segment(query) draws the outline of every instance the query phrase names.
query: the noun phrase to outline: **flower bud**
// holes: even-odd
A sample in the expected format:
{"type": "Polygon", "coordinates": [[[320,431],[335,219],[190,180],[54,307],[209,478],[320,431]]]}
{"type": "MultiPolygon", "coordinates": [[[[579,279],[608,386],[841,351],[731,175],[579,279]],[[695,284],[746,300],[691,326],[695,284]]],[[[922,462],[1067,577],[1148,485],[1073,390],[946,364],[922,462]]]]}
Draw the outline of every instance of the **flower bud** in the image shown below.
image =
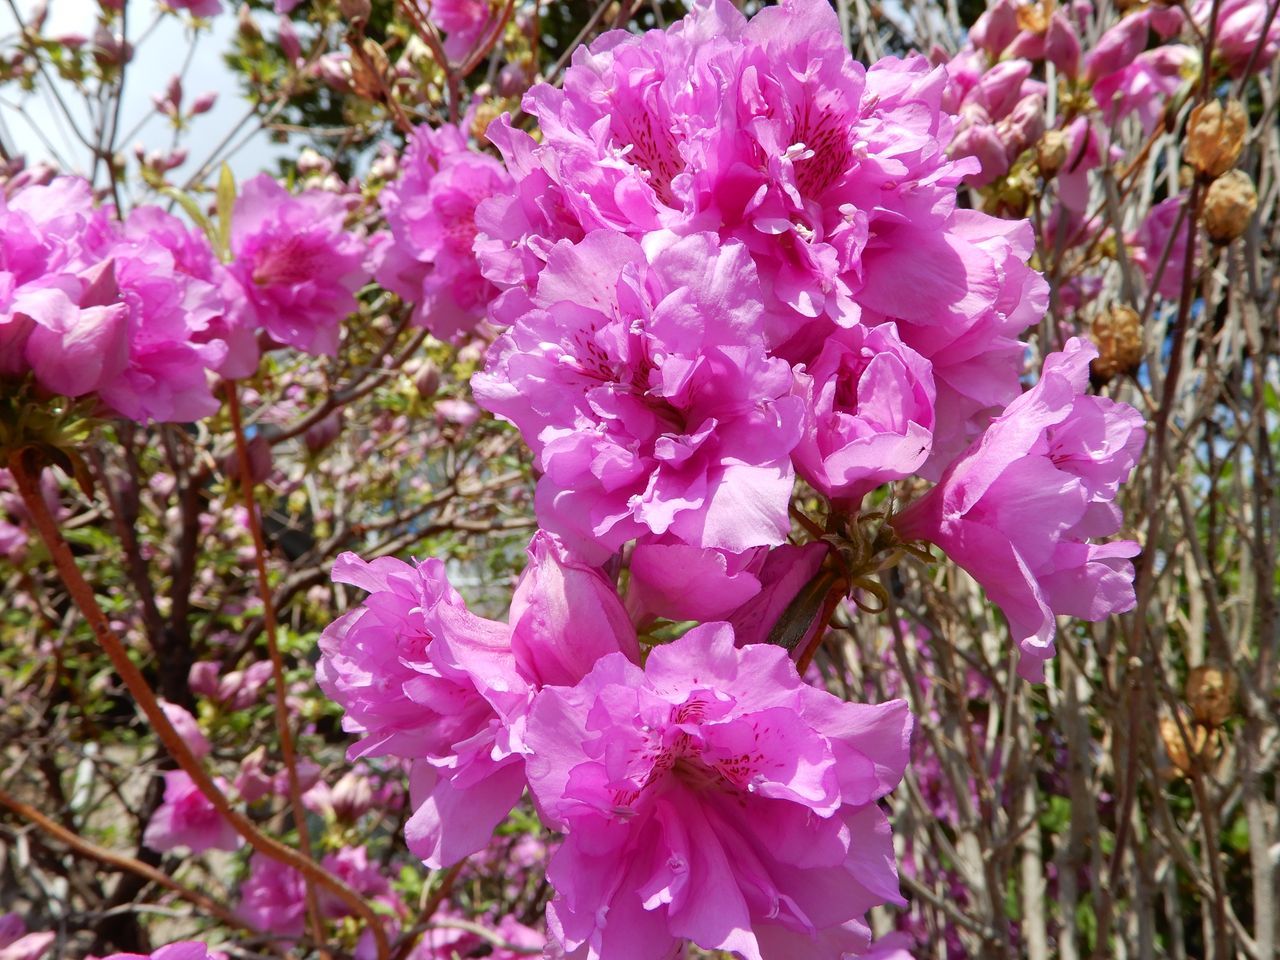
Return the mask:
{"type": "Polygon", "coordinates": [[[193,102],[190,109],[190,115],[195,116],[203,114],[212,109],[217,99],[217,93],[213,91],[209,91],[198,96],[193,102]]]}
{"type": "Polygon", "coordinates": [[[301,42],[289,19],[283,18],[279,21],[278,41],[283,57],[290,63],[296,63],[302,56],[301,42]]]}
{"type": "Polygon", "coordinates": [[[1209,728],[1221,726],[1232,713],[1237,686],[1236,676],[1230,669],[1219,663],[1210,662],[1196,667],[1189,672],[1185,687],[1185,697],[1198,723],[1209,728]]]}
{"type": "Polygon", "coordinates": [[[367,777],[355,771],[348,771],[338,782],[333,789],[330,800],[335,817],[341,822],[353,823],[373,806],[373,792],[371,783],[367,777]]]}
{"type": "Polygon", "coordinates": [[[1231,170],[1214,181],[1208,189],[1203,212],[1203,221],[1206,231],[1212,240],[1221,244],[1229,243],[1243,235],[1258,205],[1257,192],[1249,175],[1241,170],[1231,170]]]}
{"type": "Polygon", "coordinates": [[[307,429],[304,434],[303,439],[309,453],[314,456],[326,448],[340,435],[342,428],[342,414],[340,410],[331,413],[307,429]]]}
{"type": "Polygon", "coordinates": [[[339,9],[341,14],[346,20],[354,22],[367,22],[371,11],[370,0],[339,0],[339,9]]]}
{"type": "Polygon", "coordinates": [[[1238,100],[1231,98],[1224,103],[1214,100],[1200,104],[1192,111],[1187,123],[1185,159],[1203,177],[1210,180],[1215,179],[1234,167],[1243,149],[1248,124],[1244,109],[1238,100]]]}
{"type": "Polygon", "coordinates": [[[414,385],[420,397],[425,400],[431,398],[438,392],[441,382],[441,376],[438,368],[431,360],[426,360],[419,367],[414,379],[414,385]]]}
{"type": "Polygon", "coordinates": [[[1115,305],[1095,318],[1092,325],[1091,338],[1099,350],[1099,356],[1091,362],[1091,372],[1096,379],[1104,383],[1116,376],[1133,371],[1140,365],[1143,357],[1143,340],[1139,314],[1132,308],[1123,304],[1115,305]]]}
{"type": "Polygon", "coordinates": [[[1055,175],[1065,162],[1067,157],[1067,135],[1063,130],[1047,130],[1036,145],[1036,154],[1037,164],[1043,177],[1050,179],[1055,175]]]}

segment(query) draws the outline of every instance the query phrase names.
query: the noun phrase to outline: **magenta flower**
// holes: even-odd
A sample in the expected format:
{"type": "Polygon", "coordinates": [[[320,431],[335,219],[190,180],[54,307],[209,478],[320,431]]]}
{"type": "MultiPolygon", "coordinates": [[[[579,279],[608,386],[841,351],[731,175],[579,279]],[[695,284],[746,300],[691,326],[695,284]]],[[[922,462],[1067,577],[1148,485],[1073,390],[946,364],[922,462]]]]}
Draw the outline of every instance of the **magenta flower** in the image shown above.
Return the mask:
{"type": "Polygon", "coordinates": [[[205,18],[214,16],[221,12],[222,8],[221,0],[165,0],[166,4],[176,9],[184,9],[190,12],[193,16],[205,18]]]}
{"type": "Polygon", "coordinates": [[[368,281],[369,273],[364,264],[365,244],[358,235],[344,229],[346,209],[340,197],[313,189],[293,196],[265,173],[246,182],[235,202],[232,220],[230,274],[237,280],[239,308],[246,313],[243,322],[264,330],[275,341],[312,354],[336,354],[342,320],[356,309],[355,292],[368,281]]]}
{"type": "Polygon", "coordinates": [[[446,34],[443,47],[450,61],[461,62],[476,46],[491,24],[493,17],[488,0],[427,0],[427,14],[430,21],[446,34]]]}
{"type": "MultiPolygon", "coordinates": [[[[163,801],[152,816],[143,835],[143,843],[151,849],[162,852],[184,847],[197,854],[213,849],[234,851],[243,846],[243,839],[197,787],[185,771],[176,770],[165,772],[165,791],[163,801]]],[[[215,782],[224,793],[228,786],[219,777],[215,782]]]]}
{"type": "Polygon", "coordinates": [[[420,125],[410,137],[402,160],[400,179],[384,188],[379,198],[395,241],[386,245],[377,273],[378,281],[414,306],[414,321],[441,339],[453,339],[473,329],[498,291],[481,273],[473,248],[477,232],[475,214],[478,203],[488,197],[511,192],[511,179],[497,160],[471,149],[460,126],[447,125],[436,128],[420,125]]]}
{"type": "Polygon", "coordinates": [[[510,608],[511,645],[520,674],[535,686],[575,684],[605,655],[619,651],[635,663],[641,659],[637,636],[613,584],[598,570],[574,558],[549,534],[538,530],[527,549],[529,561],[516,588],[510,608]]]}
{"type": "Polygon", "coordinates": [[[1132,63],[1145,48],[1148,41],[1151,9],[1144,9],[1127,16],[1104,32],[1085,58],[1085,82],[1091,84],[1101,77],[1117,72],[1132,63]]]}
{"type": "Polygon", "coordinates": [[[306,910],[306,887],[304,878],[299,872],[256,851],[249,859],[249,874],[240,887],[241,901],[235,913],[253,928],[278,937],[297,937],[303,932],[306,910]]]}
{"type": "Polygon", "coordinates": [[[636,623],[644,625],[657,617],[675,621],[724,619],[761,590],[760,571],[769,552],[767,548],[754,548],[740,553],[695,547],[666,538],[645,537],[636,542],[630,556],[626,606],[636,623]]]}
{"type": "MultiPolygon", "coordinates": [[[[1272,12],[1266,0],[1220,0],[1214,55],[1222,59],[1233,76],[1243,76],[1252,59],[1252,72],[1258,73],[1266,69],[1280,53],[1280,17],[1269,16],[1272,12]],[[1258,52],[1254,59],[1255,48],[1258,52]]],[[[1202,31],[1207,31],[1214,4],[1212,0],[1197,0],[1190,14],[1202,31]]]]}
{"type": "Polygon", "coordinates": [[[57,940],[57,932],[49,931],[28,933],[26,925],[22,918],[16,913],[0,914],[0,960],[41,960],[57,940]]]}
{"type": "MultiPolygon", "coordinates": [[[[173,253],[156,240],[126,225],[123,229],[93,204],[88,184],[76,178],[61,178],[45,186],[27,187],[9,202],[0,201],[0,234],[4,239],[0,273],[0,376],[32,373],[39,387],[74,398],[95,393],[111,411],[139,422],[197,420],[219,409],[207,382],[206,371],[222,364],[227,346],[210,333],[210,324],[223,310],[219,291],[209,282],[178,269],[173,253]]],[[[145,218],[145,207],[133,214],[145,218]]]]}
{"type": "Polygon", "coordinates": [[[937,486],[898,517],[894,523],[901,537],[933,541],[978,581],[1005,615],[1021,652],[1019,674],[1033,681],[1043,680],[1043,663],[1054,654],[1055,614],[1094,620],[1131,609],[1135,602],[1131,559],[1140,549],[1133,541],[1091,542],[1117,532],[1122,519],[1113,499],[1137,459],[1145,439],[1141,416],[1130,406],[1084,393],[1090,360],[1098,355],[1094,345],[1073,337],[1064,351],[1047,356],[1039,383],[1013,402],[946,472],[937,486]]]}
{"type": "Polygon", "coordinates": [[[485,846],[493,830],[519,798],[524,786],[523,767],[509,742],[505,725],[479,690],[472,674],[455,663],[450,650],[437,649],[448,640],[496,661],[504,676],[517,677],[508,627],[472,615],[445,576],[442,562],[434,558],[414,567],[389,557],[366,563],[349,552],[335,560],[333,577],[371,592],[363,605],[331,624],[321,636],[317,679],[327,695],[344,707],[343,729],[364,735],[349,751],[350,758],[392,755],[415,759],[411,783],[415,811],[405,830],[411,851],[435,866],[454,862],[485,846]]]}
{"type": "Polygon", "coordinates": [[[866,947],[870,936],[862,916],[871,906],[900,899],[888,822],[875,802],[896,786],[906,765],[912,722],[903,700],[876,706],[849,704],[803,683],[781,648],[764,645],[737,648],[728,624],[707,624],[653,650],[643,670],[620,655],[605,657],[575,688],[547,687],[536,697],[529,720],[530,783],[544,816],[567,833],[547,872],[558,894],[548,911],[549,927],[566,952],[582,958],[656,959],[671,956],[681,939],[749,958],[839,958],[866,947]]]}
{"type": "Polygon", "coordinates": [[[532,299],[515,290],[504,303],[503,316],[514,325],[492,348],[485,371],[472,380],[478,402],[519,426],[544,472],[536,492],[539,521],[592,563],[639,535],[668,533],[690,545],[735,551],[782,542],[790,528],[787,512],[793,478],[788,454],[799,438],[800,404],[789,395],[791,372],[784,362],[766,358],[760,327],[760,293],[750,258],[741,243],[721,244],[707,233],[680,239],[656,234],[647,248],[620,234],[599,231],[577,245],[560,244],[551,254],[532,299]]]}
{"type": "Polygon", "coordinates": [[[792,457],[801,476],[829,498],[856,502],[882,483],[911,475],[926,461],[932,448],[935,390],[930,364],[901,342],[892,323],[869,329],[859,326],[837,333],[827,340],[815,361],[796,371],[796,393],[803,401],[808,423],[792,457]]]}
{"type": "Polygon", "coordinates": [[[1168,44],[1141,53],[1119,70],[1101,77],[1094,83],[1093,94],[1101,109],[1104,120],[1111,124],[1133,113],[1139,117],[1144,133],[1150,133],[1162,116],[1166,105],[1180,89],[1192,82],[1199,75],[1199,54],[1191,47],[1179,44],[1168,44]]]}
{"type": "Polygon", "coordinates": [[[179,705],[160,699],[160,705],[166,717],[175,729],[193,755],[198,759],[208,755],[212,748],[191,713],[179,705]]]}
{"type": "Polygon", "coordinates": [[[1184,280],[1188,235],[1188,226],[1183,211],[1187,198],[1185,194],[1179,194],[1153,206],[1141,225],[1128,239],[1131,246],[1134,261],[1142,271],[1148,282],[1162,298],[1175,302],[1179,299],[1184,280]]]}
{"type": "MultiPolygon", "coordinates": [[[[765,347],[795,363],[811,360],[836,327],[896,320],[903,342],[935,363],[935,375],[955,388],[959,419],[979,421],[990,401],[964,393],[971,386],[1002,387],[997,406],[1015,397],[1021,356],[1015,336],[1039,317],[1030,309],[997,326],[960,324],[972,337],[941,358],[922,346],[940,338],[926,327],[956,328],[954,317],[988,315],[999,301],[1046,299],[1044,281],[1026,268],[1005,270],[972,244],[973,221],[992,218],[955,208],[955,187],[978,163],[947,158],[955,121],[942,110],[947,76],[921,59],[882,61],[866,71],[845,50],[835,12],[823,0],[792,0],[763,9],[749,23],[728,3],[696,2],[690,15],[666,31],[606,34],[576,56],[560,90],[539,84],[526,93],[523,108],[540,122],[542,143],[500,122],[489,131],[516,183],[513,198],[486,200],[477,210],[477,252],[491,281],[531,289],[557,242],[603,229],[640,239],[659,228],[683,235],[705,231],[742,242],[750,252],[762,288],[765,347]],[[1005,366],[993,382],[987,376],[997,361],[1005,366]]],[[[1007,135],[1032,137],[1036,113],[1024,108],[1007,135]]],[[[1016,249],[1025,262],[1030,242],[1016,249]]],[[[510,313],[497,305],[495,320],[510,313]]],[[[1007,229],[992,225],[985,236],[1007,229]]]]}
{"type": "Polygon", "coordinates": [[[193,941],[181,941],[162,947],[149,954],[123,953],[113,954],[101,960],[214,960],[215,956],[219,958],[225,958],[225,954],[209,951],[205,943],[193,941]]]}

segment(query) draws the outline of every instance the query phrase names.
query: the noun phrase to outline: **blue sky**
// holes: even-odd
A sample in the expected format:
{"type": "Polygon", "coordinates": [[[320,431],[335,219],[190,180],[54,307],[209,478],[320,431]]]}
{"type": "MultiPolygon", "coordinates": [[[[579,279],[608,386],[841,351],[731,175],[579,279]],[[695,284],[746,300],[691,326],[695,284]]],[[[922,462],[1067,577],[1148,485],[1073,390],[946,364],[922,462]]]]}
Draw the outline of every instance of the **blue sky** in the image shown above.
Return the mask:
{"type": "MultiPolygon", "coordinates": [[[[119,144],[131,161],[134,143],[142,143],[147,150],[168,149],[173,135],[168,119],[155,111],[151,95],[163,91],[170,78],[184,68],[192,35],[180,16],[165,15],[138,47],[127,73],[120,128],[122,136],[136,129],[137,133],[119,144]]],[[[217,91],[219,100],[211,111],[195,119],[182,141],[189,151],[189,160],[170,177],[181,184],[206,159],[230,128],[241,119],[249,106],[239,98],[237,81],[220,59],[237,27],[234,7],[224,0],[224,11],[212,20],[212,33],[202,34],[187,68],[183,86],[187,103],[206,91],[217,91]]],[[[29,160],[56,160],[38,133],[43,133],[71,173],[88,173],[91,152],[72,137],[48,94],[25,95],[12,83],[0,88],[0,134],[6,146],[26,154],[29,160]]],[[[72,33],[93,36],[98,6],[95,0],[49,0],[49,15],[44,34],[51,37],[72,33]]],[[[229,160],[239,180],[272,166],[272,158],[285,149],[260,134],[229,160]]],[[[160,10],[154,0],[129,0],[129,36],[134,41],[152,26],[160,10]]],[[[0,0],[0,42],[6,50],[12,49],[16,25],[7,0],[0,0]]],[[[90,126],[85,104],[64,85],[63,98],[83,130],[90,126]]],[[[26,21],[37,4],[32,0],[13,0],[26,21]]],[[[263,30],[273,30],[275,25],[264,20],[263,30]]]]}

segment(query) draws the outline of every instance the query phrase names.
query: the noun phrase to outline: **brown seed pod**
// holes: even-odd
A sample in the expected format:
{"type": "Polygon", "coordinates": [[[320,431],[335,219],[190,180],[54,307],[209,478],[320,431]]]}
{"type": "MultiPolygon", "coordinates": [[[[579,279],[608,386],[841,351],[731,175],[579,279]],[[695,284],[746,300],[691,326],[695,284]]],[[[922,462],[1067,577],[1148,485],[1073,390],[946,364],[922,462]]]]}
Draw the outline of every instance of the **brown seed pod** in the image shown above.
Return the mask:
{"type": "Polygon", "coordinates": [[[1203,757],[1210,742],[1210,730],[1197,724],[1193,725],[1188,719],[1180,726],[1173,717],[1165,717],[1160,720],[1159,727],[1160,736],[1172,765],[1182,776],[1190,776],[1197,761],[1203,757]]]}
{"type": "Polygon", "coordinates": [[[1241,170],[1231,170],[1214,181],[1208,189],[1203,210],[1203,221],[1206,231],[1212,240],[1221,244],[1229,243],[1243,235],[1258,205],[1257,192],[1249,175],[1241,170]]]}
{"type": "Polygon", "coordinates": [[[1095,317],[1091,330],[1091,338],[1098,348],[1099,356],[1091,364],[1091,372],[1096,379],[1104,383],[1116,376],[1136,370],[1143,358],[1143,333],[1138,313],[1128,305],[1117,304],[1095,317]]]}
{"type": "Polygon", "coordinates": [[[1188,674],[1184,694],[1198,724],[1211,728],[1220,727],[1233,712],[1238,680],[1233,671],[1220,663],[1210,662],[1193,668],[1188,674]]]}
{"type": "Polygon", "coordinates": [[[1185,159],[1204,179],[1215,179],[1234,167],[1240,156],[1248,129],[1247,117],[1241,102],[1230,97],[1225,103],[1215,100],[1199,104],[1191,113],[1187,123],[1185,159]]]}

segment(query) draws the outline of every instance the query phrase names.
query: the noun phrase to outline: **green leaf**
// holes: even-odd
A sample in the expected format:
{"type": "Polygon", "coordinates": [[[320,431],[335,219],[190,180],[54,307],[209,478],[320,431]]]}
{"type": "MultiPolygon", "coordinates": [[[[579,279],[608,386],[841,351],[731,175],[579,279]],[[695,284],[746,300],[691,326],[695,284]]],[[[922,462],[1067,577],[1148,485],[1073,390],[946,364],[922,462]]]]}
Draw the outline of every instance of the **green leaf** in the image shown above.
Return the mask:
{"type": "Polygon", "coordinates": [[[160,190],[161,194],[173,200],[181,206],[188,216],[205,234],[211,244],[216,244],[219,238],[212,223],[200,208],[195,199],[188,194],[169,186],[162,186],[160,190]]]}
{"type": "Polygon", "coordinates": [[[232,213],[236,197],[236,186],[234,176],[229,166],[224,162],[221,168],[216,196],[216,204],[218,216],[218,235],[217,239],[219,252],[225,261],[229,256],[232,213]]]}

